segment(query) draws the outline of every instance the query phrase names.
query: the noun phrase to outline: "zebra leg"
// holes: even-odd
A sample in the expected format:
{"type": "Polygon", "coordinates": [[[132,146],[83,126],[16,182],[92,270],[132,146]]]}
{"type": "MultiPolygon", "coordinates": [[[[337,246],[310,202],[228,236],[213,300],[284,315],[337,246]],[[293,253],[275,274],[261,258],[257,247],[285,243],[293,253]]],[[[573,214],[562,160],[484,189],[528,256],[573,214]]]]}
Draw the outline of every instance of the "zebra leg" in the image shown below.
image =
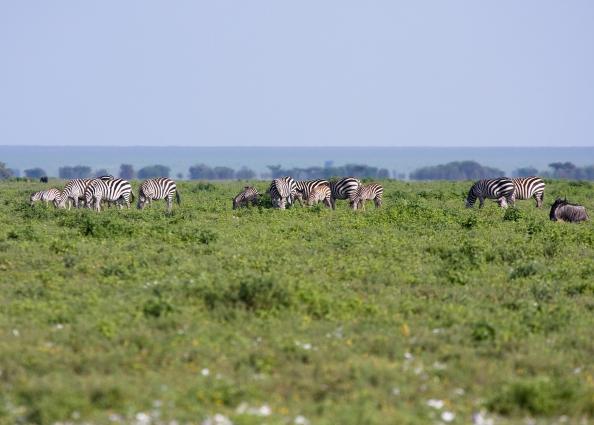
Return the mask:
{"type": "Polygon", "coordinates": [[[170,214],[172,210],[173,197],[172,196],[168,196],[166,199],[167,206],[167,210],[170,214]]]}
{"type": "Polygon", "coordinates": [[[330,200],[331,203],[331,207],[334,211],[336,208],[336,199],[333,197],[331,197],[330,200]]]}
{"type": "Polygon", "coordinates": [[[479,200],[479,208],[482,208],[484,204],[484,198],[480,197],[478,198],[479,200]]]}
{"type": "Polygon", "coordinates": [[[375,206],[376,208],[380,208],[382,204],[382,199],[380,197],[376,197],[374,200],[375,206]]]}

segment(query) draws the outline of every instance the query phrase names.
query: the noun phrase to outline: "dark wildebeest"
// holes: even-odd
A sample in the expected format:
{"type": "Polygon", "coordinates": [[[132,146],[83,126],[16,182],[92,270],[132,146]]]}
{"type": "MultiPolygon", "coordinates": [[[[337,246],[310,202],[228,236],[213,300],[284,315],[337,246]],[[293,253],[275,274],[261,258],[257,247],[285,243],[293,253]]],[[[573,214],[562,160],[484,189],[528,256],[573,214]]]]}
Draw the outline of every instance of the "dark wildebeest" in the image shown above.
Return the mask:
{"type": "Polygon", "coordinates": [[[39,181],[42,183],[48,183],[48,177],[46,176],[42,176],[39,181]]]}
{"type": "Polygon", "coordinates": [[[257,205],[259,201],[259,194],[256,188],[249,186],[245,186],[242,192],[239,193],[233,200],[233,209],[237,209],[239,207],[247,206],[251,201],[252,205],[257,205]]]}
{"type": "Polygon", "coordinates": [[[579,222],[589,220],[585,207],[580,205],[571,204],[565,199],[557,198],[551,207],[550,214],[550,219],[553,221],[558,221],[579,222]]]}

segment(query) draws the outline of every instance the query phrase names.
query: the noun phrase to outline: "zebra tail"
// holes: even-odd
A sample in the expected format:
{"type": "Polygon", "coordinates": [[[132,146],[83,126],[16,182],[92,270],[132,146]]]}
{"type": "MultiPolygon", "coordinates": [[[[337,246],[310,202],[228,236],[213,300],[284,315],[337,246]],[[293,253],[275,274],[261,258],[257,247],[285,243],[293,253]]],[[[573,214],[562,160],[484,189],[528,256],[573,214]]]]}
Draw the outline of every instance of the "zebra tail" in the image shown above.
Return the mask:
{"type": "Polygon", "coordinates": [[[180,192],[176,190],[176,201],[179,206],[181,203],[181,197],[179,193],[180,192]]]}
{"type": "Polygon", "coordinates": [[[133,192],[131,190],[130,194],[130,198],[131,202],[134,202],[135,196],[133,192]]]}

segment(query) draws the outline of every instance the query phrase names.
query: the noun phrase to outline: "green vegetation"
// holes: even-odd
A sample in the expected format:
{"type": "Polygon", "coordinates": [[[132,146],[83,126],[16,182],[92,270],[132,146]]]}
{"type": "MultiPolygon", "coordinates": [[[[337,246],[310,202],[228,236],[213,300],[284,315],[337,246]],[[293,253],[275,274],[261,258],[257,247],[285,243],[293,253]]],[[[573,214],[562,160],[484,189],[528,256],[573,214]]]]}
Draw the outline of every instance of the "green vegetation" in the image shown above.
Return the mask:
{"type": "MultiPolygon", "coordinates": [[[[518,208],[504,211],[489,201],[483,210],[463,208],[470,182],[413,183],[385,181],[384,207],[353,213],[342,200],[335,212],[319,206],[281,211],[260,207],[231,210],[231,200],[246,182],[209,183],[180,182],[182,203],[168,216],[162,201],[143,211],[108,209],[99,214],[88,210],[61,210],[27,203],[29,194],[48,185],[0,181],[0,424],[159,423],[199,424],[219,413],[238,425],[310,423],[320,425],[471,423],[473,413],[499,424],[523,423],[527,416],[549,424],[562,419],[575,424],[594,415],[594,235],[592,222],[577,224],[549,222],[547,205],[558,195],[594,210],[593,183],[549,180],[543,210],[535,210],[533,200],[519,202],[518,208]]],[[[255,186],[264,191],[268,183],[256,181],[255,186]]]]}

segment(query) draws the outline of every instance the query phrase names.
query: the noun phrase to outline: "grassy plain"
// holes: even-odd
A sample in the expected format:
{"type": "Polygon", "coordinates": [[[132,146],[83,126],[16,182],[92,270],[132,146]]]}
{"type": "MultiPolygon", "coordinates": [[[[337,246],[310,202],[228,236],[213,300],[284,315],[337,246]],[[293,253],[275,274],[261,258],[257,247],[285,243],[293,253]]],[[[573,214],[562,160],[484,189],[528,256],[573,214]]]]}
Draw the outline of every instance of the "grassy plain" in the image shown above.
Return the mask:
{"type": "MultiPolygon", "coordinates": [[[[594,415],[594,231],[592,222],[577,225],[549,222],[547,207],[537,211],[531,199],[505,212],[489,201],[483,210],[466,210],[463,201],[470,182],[385,182],[385,206],[376,211],[370,203],[365,212],[350,212],[343,200],[335,212],[318,207],[279,211],[260,207],[231,211],[231,199],[245,183],[180,183],[182,205],[166,216],[163,203],[143,211],[110,209],[99,214],[86,210],[60,210],[27,204],[28,194],[43,187],[38,183],[4,182],[0,184],[0,424],[94,423],[183,424],[216,423],[214,414],[223,415],[236,425],[269,424],[463,424],[474,423],[516,424],[533,417],[536,423],[588,423],[594,415]]],[[[560,194],[594,211],[594,184],[554,181],[548,182],[544,205],[560,194]]],[[[263,191],[265,182],[254,183],[263,191]]]]}

